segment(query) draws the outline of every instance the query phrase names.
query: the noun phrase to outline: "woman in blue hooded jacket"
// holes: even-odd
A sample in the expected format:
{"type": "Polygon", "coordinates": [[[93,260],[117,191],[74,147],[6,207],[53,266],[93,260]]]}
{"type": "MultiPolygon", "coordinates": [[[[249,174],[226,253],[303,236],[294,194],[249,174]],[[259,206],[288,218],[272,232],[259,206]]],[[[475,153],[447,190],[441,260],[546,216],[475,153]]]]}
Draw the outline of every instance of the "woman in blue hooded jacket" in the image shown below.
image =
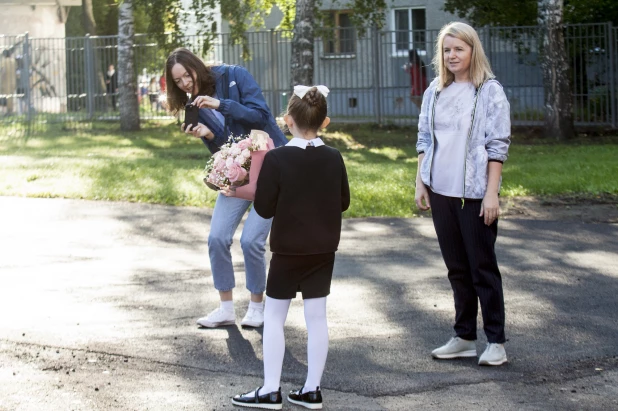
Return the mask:
{"type": "MultiPolygon", "coordinates": [[[[277,147],[287,144],[287,140],[281,131],[267,105],[259,85],[244,67],[230,65],[206,66],[201,59],[187,49],[179,48],[172,52],[166,61],[167,104],[170,111],[175,114],[184,109],[189,102],[199,107],[199,124],[195,127],[182,125],[183,131],[201,139],[212,153],[217,152],[230,135],[247,135],[253,129],[266,131],[277,147]]],[[[209,253],[214,284],[220,295],[220,306],[204,317],[197,320],[198,325],[211,328],[236,323],[232,289],[236,286],[230,249],[234,234],[244,215],[251,205],[251,201],[233,197],[229,191],[223,189],[217,198],[212,218],[208,241],[209,253]]],[[[245,222],[240,241],[245,260],[246,286],[252,295],[247,312],[241,322],[243,326],[258,327],[263,325],[263,297],[266,275],[265,244],[273,219],[262,219],[252,207],[245,222]]]]}

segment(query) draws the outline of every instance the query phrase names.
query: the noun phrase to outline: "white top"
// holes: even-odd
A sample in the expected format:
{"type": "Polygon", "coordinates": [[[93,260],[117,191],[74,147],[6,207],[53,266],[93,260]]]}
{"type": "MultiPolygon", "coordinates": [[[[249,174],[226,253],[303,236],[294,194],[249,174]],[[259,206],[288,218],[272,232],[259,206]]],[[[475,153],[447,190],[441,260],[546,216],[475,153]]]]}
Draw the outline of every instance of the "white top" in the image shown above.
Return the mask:
{"type": "Polygon", "coordinates": [[[459,198],[463,196],[466,141],[471,123],[475,87],[471,82],[459,83],[454,82],[441,91],[436,102],[434,124],[435,148],[431,169],[431,189],[436,193],[446,196],[459,198]]]}
{"type": "Polygon", "coordinates": [[[286,144],[286,146],[290,146],[297,147],[302,149],[306,149],[307,146],[311,143],[314,147],[318,147],[326,144],[318,137],[314,139],[308,140],[302,138],[294,137],[286,144]]]}

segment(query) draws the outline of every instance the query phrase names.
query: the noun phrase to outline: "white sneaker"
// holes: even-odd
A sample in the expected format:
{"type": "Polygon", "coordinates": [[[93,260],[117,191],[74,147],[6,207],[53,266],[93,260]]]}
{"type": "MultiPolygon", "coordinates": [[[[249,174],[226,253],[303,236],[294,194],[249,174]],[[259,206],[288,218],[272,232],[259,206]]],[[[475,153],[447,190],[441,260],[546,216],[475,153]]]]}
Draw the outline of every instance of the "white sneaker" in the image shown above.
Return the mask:
{"type": "Polygon", "coordinates": [[[225,325],[230,325],[235,324],[235,312],[223,309],[224,308],[219,307],[206,316],[197,320],[197,324],[204,327],[210,328],[214,328],[225,325]]]}
{"type": "Polygon", "coordinates": [[[249,307],[248,311],[244,317],[241,322],[241,326],[250,327],[261,327],[264,322],[264,316],[263,307],[261,310],[256,308],[249,307]]]}
{"type": "Polygon", "coordinates": [[[432,357],[438,359],[448,359],[464,357],[477,357],[476,346],[474,341],[465,340],[458,337],[453,337],[446,344],[432,351],[432,357]]]}
{"type": "Polygon", "coordinates": [[[479,365],[490,365],[495,366],[503,364],[508,362],[505,350],[503,344],[493,343],[488,343],[486,348],[479,360],[479,365]]]}

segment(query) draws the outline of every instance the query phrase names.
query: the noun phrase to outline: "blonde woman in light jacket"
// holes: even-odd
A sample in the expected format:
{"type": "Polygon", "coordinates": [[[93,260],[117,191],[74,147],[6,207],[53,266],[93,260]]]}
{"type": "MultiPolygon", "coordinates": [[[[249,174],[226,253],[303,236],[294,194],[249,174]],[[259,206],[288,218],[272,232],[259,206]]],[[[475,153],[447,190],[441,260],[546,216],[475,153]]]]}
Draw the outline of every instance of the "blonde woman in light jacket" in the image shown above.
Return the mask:
{"type": "Polygon", "coordinates": [[[418,160],[415,201],[420,210],[432,209],[432,215],[442,255],[446,265],[455,300],[455,336],[431,353],[434,358],[445,359],[476,356],[478,302],[480,301],[484,328],[488,344],[479,361],[479,365],[498,365],[508,362],[503,344],[506,340],[504,330],[505,319],[502,283],[494,249],[497,233],[497,221],[500,213],[498,196],[501,182],[502,164],[507,158],[510,141],[510,108],[502,87],[495,79],[476,31],[466,23],[454,22],[443,27],[437,40],[434,64],[438,76],[425,91],[419,119],[419,129],[417,146],[418,160]]]}

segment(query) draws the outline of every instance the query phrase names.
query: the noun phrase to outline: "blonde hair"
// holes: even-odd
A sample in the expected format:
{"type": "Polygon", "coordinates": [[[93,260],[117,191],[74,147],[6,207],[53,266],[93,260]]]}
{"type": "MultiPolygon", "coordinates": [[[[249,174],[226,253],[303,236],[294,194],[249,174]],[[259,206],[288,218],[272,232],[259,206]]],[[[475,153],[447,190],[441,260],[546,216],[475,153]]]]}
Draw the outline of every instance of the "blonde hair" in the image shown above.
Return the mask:
{"type": "Polygon", "coordinates": [[[438,76],[438,90],[442,89],[454,82],[454,74],[448,70],[444,63],[443,43],[446,36],[450,36],[463,41],[472,48],[472,52],[470,66],[470,80],[475,87],[479,87],[483,82],[494,77],[490,64],[486,56],[482,45],[478,35],[474,28],[465,23],[457,22],[452,22],[442,27],[440,31],[436,44],[435,53],[433,60],[434,70],[438,76]]]}

